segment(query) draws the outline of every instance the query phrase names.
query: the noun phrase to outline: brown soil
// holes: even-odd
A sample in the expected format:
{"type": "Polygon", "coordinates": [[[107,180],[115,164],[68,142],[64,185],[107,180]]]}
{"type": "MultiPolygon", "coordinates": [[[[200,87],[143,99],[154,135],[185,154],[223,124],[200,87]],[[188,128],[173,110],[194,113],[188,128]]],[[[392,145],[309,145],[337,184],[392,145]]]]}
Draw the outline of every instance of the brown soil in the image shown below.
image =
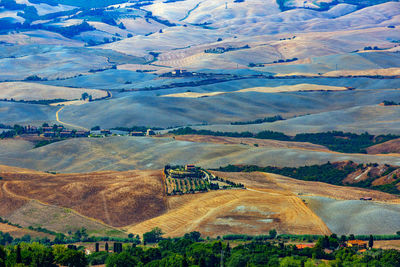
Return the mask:
{"type": "Polygon", "coordinates": [[[40,237],[46,237],[53,238],[54,236],[44,233],[34,231],[27,229],[20,228],[3,223],[0,223],[0,231],[4,233],[8,233],[14,238],[19,238],[25,235],[29,235],[33,238],[40,237]]]}
{"type": "Polygon", "coordinates": [[[396,139],[372,146],[366,149],[368,154],[383,154],[396,153],[400,153],[400,139],[396,139]]]}
{"type": "Polygon", "coordinates": [[[143,221],[162,214],[166,209],[166,199],[163,179],[160,171],[149,171],[103,172],[76,174],[51,174],[32,171],[9,167],[0,166],[0,176],[4,178],[0,183],[1,188],[0,195],[0,216],[5,216],[20,208],[32,199],[38,200],[42,204],[53,205],[66,208],[70,208],[85,216],[91,217],[113,226],[122,226],[143,221]]]}

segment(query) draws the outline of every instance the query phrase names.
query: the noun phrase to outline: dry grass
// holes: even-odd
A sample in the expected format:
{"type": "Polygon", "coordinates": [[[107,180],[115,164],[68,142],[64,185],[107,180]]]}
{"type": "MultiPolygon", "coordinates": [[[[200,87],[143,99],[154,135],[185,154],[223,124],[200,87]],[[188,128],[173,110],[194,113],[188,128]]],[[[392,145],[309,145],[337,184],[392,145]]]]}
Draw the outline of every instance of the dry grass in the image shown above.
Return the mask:
{"type": "Polygon", "coordinates": [[[34,238],[39,237],[52,237],[51,235],[44,233],[34,231],[27,229],[20,228],[6,224],[2,223],[0,223],[0,231],[4,233],[8,233],[14,238],[19,238],[25,235],[29,235],[34,238]]]}
{"type": "Polygon", "coordinates": [[[400,250],[400,240],[375,240],[374,243],[374,248],[389,249],[395,249],[400,250]]]}
{"type": "Polygon", "coordinates": [[[269,192],[244,190],[227,190],[223,191],[217,191],[201,194],[188,195],[169,197],[169,212],[160,216],[128,228],[128,232],[139,233],[144,233],[159,225],[168,236],[182,236],[184,233],[192,231],[199,231],[205,236],[215,236],[227,234],[238,234],[242,233],[261,234],[265,234],[271,229],[277,229],[279,233],[329,234],[330,232],[324,223],[296,196],[269,192]]]}
{"type": "Polygon", "coordinates": [[[297,84],[295,85],[282,86],[274,87],[256,87],[239,90],[238,92],[254,92],[269,93],[288,92],[309,91],[345,91],[349,89],[345,87],[331,86],[326,85],[308,84],[297,84]]]}
{"type": "Polygon", "coordinates": [[[164,95],[162,97],[199,98],[202,97],[207,97],[231,93],[253,92],[266,93],[277,93],[284,92],[315,91],[345,91],[350,89],[345,87],[341,87],[325,85],[309,84],[295,84],[297,85],[292,85],[272,87],[257,87],[242,89],[237,91],[229,92],[217,92],[203,93],[189,92],[179,93],[164,95]]]}
{"type": "Polygon", "coordinates": [[[396,153],[400,153],[400,139],[395,139],[386,142],[369,147],[366,149],[369,155],[370,154],[383,154],[396,153]]]}
{"type": "Polygon", "coordinates": [[[324,74],[322,76],[326,77],[330,77],[351,76],[399,76],[400,74],[400,68],[386,68],[384,69],[377,69],[357,70],[345,70],[331,71],[324,74]]]}
{"type": "Polygon", "coordinates": [[[231,144],[242,144],[254,146],[254,145],[258,145],[259,147],[280,148],[303,149],[317,151],[330,151],[326,147],[309,143],[303,142],[295,142],[272,140],[263,139],[247,138],[243,138],[223,137],[219,136],[199,135],[177,135],[179,136],[174,136],[175,140],[183,141],[187,141],[201,143],[231,144]]]}
{"type": "Polygon", "coordinates": [[[1,168],[0,174],[4,179],[1,183],[2,192],[1,201],[6,204],[11,203],[6,207],[1,204],[0,215],[14,211],[32,199],[38,200],[42,204],[73,209],[80,214],[100,221],[113,226],[122,226],[143,221],[163,213],[166,208],[166,204],[164,184],[160,171],[99,172],[95,173],[73,174],[59,174],[55,175],[12,168],[5,170],[1,168]]]}
{"type": "Polygon", "coordinates": [[[236,173],[214,172],[214,174],[227,179],[244,184],[250,188],[261,188],[264,190],[285,191],[297,195],[310,195],[319,196],[343,200],[357,200],[363,197],[372,197],[376,201],[394,203],[398,203],[400,199],[394,195],[378,191],[354,187],[349,187],[332,185],[320,182],[303,181],[279,175],[268,173],[262,173],[258,172],[252,173],[236,173]]]}
{"type": "Polygon", "coordinates": [[[7,98],[5,99],[26,100],[39,100],[62,99],[66,99],[71,100],[76,99],[80,99],[82,94],[86,92],[91,95],[94,99],[100,98],[108,96],[106,91],[92,89],[76,88],[53,86],[35,83],[19,82],[5,82],[0,84],[0,98],[2,99],[7,98]]]}

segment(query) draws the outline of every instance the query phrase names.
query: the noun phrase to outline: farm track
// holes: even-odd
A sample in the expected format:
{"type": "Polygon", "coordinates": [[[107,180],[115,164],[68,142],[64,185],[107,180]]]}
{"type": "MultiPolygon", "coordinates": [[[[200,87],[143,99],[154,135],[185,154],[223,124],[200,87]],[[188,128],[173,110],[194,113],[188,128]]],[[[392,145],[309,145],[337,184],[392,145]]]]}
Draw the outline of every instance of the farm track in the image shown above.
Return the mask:
{"type": "Polygon", "coordinates": [[[66,126],[71,126],[69,127],[81,129],[85,131],[88,131],[88,129],[84,127],[68,123],[61,121],[59,117],[60,112],[66,107],[64,106],[60,108],[56,113],[56,120],[57,122],[62,124],[66,126]]]}

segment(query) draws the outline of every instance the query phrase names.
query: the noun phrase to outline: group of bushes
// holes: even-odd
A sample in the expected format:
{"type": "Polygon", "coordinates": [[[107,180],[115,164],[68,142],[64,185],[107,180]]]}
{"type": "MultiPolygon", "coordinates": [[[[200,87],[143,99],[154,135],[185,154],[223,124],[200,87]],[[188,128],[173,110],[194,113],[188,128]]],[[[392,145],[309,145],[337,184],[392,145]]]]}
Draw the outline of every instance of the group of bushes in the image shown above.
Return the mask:
{"type": "Polygon", "coordinates": [[[271,123],[276,121],[285,120],[279,115],[275,115],[277,116],[270,117],[266,117],[262,119],[257,119],[252,121],[238,122],[232,122],[231,125],[241,125],[254,124],[271,123]]]}

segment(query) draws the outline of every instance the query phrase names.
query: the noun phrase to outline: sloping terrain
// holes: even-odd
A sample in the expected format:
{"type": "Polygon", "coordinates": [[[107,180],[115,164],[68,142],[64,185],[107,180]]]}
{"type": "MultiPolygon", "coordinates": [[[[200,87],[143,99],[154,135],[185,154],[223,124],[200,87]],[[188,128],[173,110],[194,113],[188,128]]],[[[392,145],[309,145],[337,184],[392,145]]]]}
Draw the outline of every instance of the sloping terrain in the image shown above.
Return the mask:
{"type": "Polygon", "coordinates": [[[368,148],[367,151],[370,154],[381,154],[396,153],[400,153],[400,141],[399,139],[395,139],[381,144],[375,145],[371,147],[368,148]]]}
{"type": "Polygon", "coordinates": [[[75,220],[80,221],[85,224],[89,217],[99,221],[91,223],[100,226],[105,223],[114,226],[123,226],[130,223],[142,221],[163,213],[166,207],[164,185],[160,171],[103,172],[80,174],[50,174],[0,166],[0,174],[3,178],[0,182],[2,190],[2,202],[17,201],[18,204],[1,209],[1,215],[24,226],[37,224],[46,225],[53,229],[61,230],[70,227],[76,227],[75,220]]]}
{"type": "Polygon", "coordinates": [[[97,138],[80,138],[66,140],[23,152],[0,155],[0,164],[29,168],[44,171],[54,171],[67,173],[74,172],[85,172],[109,170],[119,170],[117,171],[136,169],[142,170],[163,168],[166,164],[181,165],[193,163],[207,168],[215,168],[232,164],[246,164],[262,166],[300,166],[340,161],[352,160],[358,163],[385,163],[393,165],[400,165],[399,157],[388,155],[347,154],[320,150],[309,150],[304,147],[288,146],[284,143],[281,148],[272,142],[271,145],[256,147],[254,145],[202,143],[175,140],[171,138],[122,137],[97,138]]]}
{"type": "MultiPolygon", "coordinates": [[[[155,225],[160,225],[168,236],[179,236],[189,231],[199,231],[207,236],[215,236],[227,234],[242,234],[244,229],[251,230],[252,234],[263,234],[271,229],[277,229],[279,233],[286,233],[307,234],[312,233],[326,234],[331,232],[349,234],[354,229],[359,229],[354,233],[378,233],[392,234],[394,229],[399,223],[391,210],[399,208],[399,198],[390,194],[358,188],[333,186],[324,183],[301,181],[277,175],[264,173],[230,173],[212,172],[220,177],[244,184],[248,190],[230,190],[191,195],[168,197],[169,208],[167,213],[155,218],[127,228],[129,232],[140,233],[148,231],[155,225]],[[325,198],[333,201],[354,201],[363,204],[358,198],[371,196],[381,203],[369,202],[363,205],[371,204],[377,212],[379,208],[383,213],[393,214],[388,218],[383,218],[374,214],[357,213],[352,210],[336,210],[330,215],[333,219],[341,211],[341,218],[348,216],[360,221],[365,220],[361,225],[353,224],[352,220],[343,220],[342,224],[343,230],[333,227],[331,219],[324,217],[318,217],[313,205],[308,203],[311,197],[316,198],[325,198]],[[389,226],[374,230],[377,224],[392,223],[389,226]],[[371,217],[375,217],[372,224],[368,223],[371,217]],[[305,202],[301,200],[309,196],[305,202]]],[[[329,210],[328,206],[321,205],[321,209],[329,210]]]]}
{"type": "Polygon", "coordinates": [[[309,206],[327,225],[331,231],[339,234],[369,234],[373,233],[380,234],[395,234],[398,230],[400,226],[400,219],[398,215],[400,210],[400,205],[395,204],[372,203],[359,200],[353,200],[339,201],[332,199],[321,197],[304,197],[309,206]]]}
{"type": "Polygon", "coordinates": [[[35,100],[45,100],[60,99],[73,100],[81,98],[82,94],[87,93],[91,95],[93,100],[107,96],[107,92],[98,90],[94,90],[81,88],[79,89],[63,87],[59,87],[39,84],[34,83],[14,82],[12,83],[8,82],[0,83],[0,98],[10,100],[9,99],[30,101],[35,100]]]}

